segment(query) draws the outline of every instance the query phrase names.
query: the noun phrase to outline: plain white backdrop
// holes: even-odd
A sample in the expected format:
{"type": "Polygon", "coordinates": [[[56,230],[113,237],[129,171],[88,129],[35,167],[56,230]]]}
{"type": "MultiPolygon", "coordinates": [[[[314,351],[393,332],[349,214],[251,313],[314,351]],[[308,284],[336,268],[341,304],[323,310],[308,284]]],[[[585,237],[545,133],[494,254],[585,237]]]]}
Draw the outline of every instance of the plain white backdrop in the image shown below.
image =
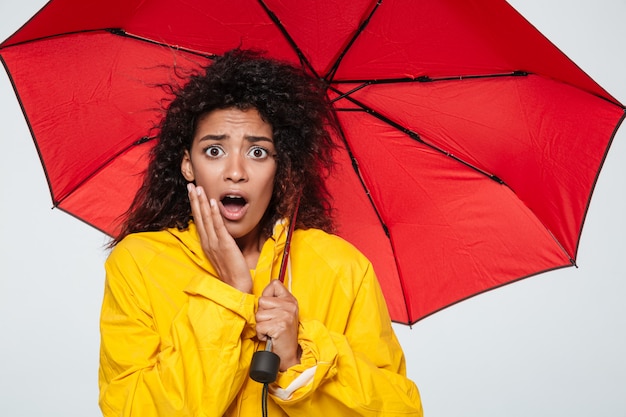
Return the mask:
{"type": "MultiPolygon", "coordinates": [[[[546,273],[467,300],[423,320],[412,327],[394,325],[406,352],[409,376],[419,385],[427,417],[602,416],[626,416],[626,238],[626,126],[617,133],[597,184],[582,235],[577,267],[546,273]]],[[[52,210],[48,187],[33,143],[6,74],[0,70],[0,194],[0,416],[94,417],[101,415],[97,405],[98,323],[103,284],[107,237],[61,211],[52,210]]],[[[511,4],[592,77],[619,100],[626,103],[626,0],[571,1],[549,0],[511,0],[511,4]]],[[[0,40],[9,36],[45,3],[41,0],[23,0],[18,3],[3,0],[0,5],[0,40]]]]}

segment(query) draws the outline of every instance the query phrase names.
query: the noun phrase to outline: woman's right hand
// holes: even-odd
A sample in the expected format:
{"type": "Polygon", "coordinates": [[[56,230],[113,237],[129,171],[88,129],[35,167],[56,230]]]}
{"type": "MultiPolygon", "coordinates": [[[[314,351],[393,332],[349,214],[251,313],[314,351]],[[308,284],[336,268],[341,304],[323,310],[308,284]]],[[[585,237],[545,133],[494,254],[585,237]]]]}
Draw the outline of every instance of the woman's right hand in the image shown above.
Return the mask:
{"type": "Polygon", "coordinates": [[[252,280],[248,266],[242,253],[235,241],[226,228],[215,199],[210,201],[202,187],[189,183],[188,190],[192,213],[204,254],[215,268],[221,280],[245,293],[252,293],[252,280]]]}

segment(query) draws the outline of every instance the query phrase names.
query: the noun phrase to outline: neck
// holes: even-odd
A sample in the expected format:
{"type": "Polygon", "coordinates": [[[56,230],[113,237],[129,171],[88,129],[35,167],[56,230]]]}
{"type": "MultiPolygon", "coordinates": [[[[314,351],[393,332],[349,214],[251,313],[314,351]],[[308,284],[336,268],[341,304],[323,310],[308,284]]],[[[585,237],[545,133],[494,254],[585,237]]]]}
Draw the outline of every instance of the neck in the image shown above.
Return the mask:
{"type": "Polygon", "coordinates": [[[259,231],[236,239],[235,240],[245,259],[249,269],[256,269],[256,268],[262,247],[265,240],[261,235],[259,231]]]}

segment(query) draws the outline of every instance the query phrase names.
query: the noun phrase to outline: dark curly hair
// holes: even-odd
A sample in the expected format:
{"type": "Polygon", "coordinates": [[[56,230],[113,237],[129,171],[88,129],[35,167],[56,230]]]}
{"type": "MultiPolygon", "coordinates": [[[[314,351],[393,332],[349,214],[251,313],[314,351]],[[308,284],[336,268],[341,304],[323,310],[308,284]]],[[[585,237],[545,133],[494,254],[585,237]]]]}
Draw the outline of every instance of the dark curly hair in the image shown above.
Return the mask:
{"type": "Polygon", "coordinates": [[[196,74],[191,75],[183,88],[172,88],[174,96],[158,128],[158,142],[151,151],[149,165],[142,184],[124,218],[119,235],[114,238],[112,246],[131,233],[162,230],[173,227],[185,229],[191,219],[191,211],[187,193],[186,181],[181,172],[181,164],[185,150],[190,150],[197,120],[203,115],[217,109],[235,108],[241,110],[256,109],[264,121],[272,126],[277,156],[277,170],[270,204],[262,220],[262,232],[269,237],[277,220],[290,216],[295,208],[297,197],[301,195],[296,228],[318,228],[329,232],[333,231],[330,198],[324,181],[332,167],[333,142],[329,131],[337,126],[322,82],[307,74],[303,69],[266,57],[261,52],[236,49],[215,58],[212,63],[196,74]]]}

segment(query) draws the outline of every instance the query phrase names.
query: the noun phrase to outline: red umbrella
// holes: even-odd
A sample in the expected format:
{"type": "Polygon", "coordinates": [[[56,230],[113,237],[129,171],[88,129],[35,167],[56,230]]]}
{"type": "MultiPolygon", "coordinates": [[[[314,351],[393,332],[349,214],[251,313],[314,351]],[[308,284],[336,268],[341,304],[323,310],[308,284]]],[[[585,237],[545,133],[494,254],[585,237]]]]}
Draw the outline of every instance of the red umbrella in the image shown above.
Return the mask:
{"type": "Polygon", "coordinates": [[[276,57],[298,63],[329,82],[328,94],[334,101],[343,135],[336,138],[345,151],[337,155],[340,166],[330,185],[335,198],[340,234],[360,248],[374,263],[394,321],[410,324],[449,305],[482,292],[537,273],[575,264],[579,239],[593,187],[612,138],[624,115],[624,106],[607,93],[502,0],[467,1],[356,0],[351,2],[315,1],[240,0],[228,2],[195,2],[116,0],[105,2],[53,0],[11,37],[0,45],[0,55],[25,112],[47,176],[54,205],[107,233],[115,234],[118,216],[126,209],[139,183],[166,93],[158,85],[180,82],[179,75],[210,62],[210,57],[235,47],[264,49],[276,57]]]}

